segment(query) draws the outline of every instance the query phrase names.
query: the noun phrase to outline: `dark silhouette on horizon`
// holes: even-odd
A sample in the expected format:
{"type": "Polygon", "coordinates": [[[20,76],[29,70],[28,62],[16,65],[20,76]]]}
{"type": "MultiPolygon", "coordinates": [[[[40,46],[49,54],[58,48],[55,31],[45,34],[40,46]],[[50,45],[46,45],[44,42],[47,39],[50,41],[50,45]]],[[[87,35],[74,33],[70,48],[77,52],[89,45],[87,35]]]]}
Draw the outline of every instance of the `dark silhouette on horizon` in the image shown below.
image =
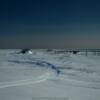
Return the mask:
{"type": "Polygon", "coordinates": [[[28,48],[24,48],[26,49],[23,49],[19,52],[23,54],[24,54],[28,52],[29,51],[31,50],[28,48]]]}

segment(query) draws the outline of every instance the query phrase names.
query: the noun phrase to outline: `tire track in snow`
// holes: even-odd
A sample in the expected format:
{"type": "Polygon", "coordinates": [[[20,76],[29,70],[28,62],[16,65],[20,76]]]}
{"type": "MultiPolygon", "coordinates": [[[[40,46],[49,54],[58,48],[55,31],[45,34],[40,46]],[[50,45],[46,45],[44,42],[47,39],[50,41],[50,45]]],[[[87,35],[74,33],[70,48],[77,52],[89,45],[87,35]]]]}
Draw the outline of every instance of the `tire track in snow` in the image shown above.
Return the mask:
{"type": "Polygon", "coordinates": [[[10,82],[1,82],[0,84],[0,88],[4,88],[11,87],[19,86],[33,84],[40,83],[45,81],[49,78],[50,74],[51,73],[46,73],[46,74],[33,79],[22,80],[18,81],[10,82]]]}
{"type": "Polygon", "coordinates": [[[59,78],[53,79],[54,78],[48,80],[54,81],[57,81],[57,84],[61,83],[59,84],[64,84],[64,86],[69,85],[69,86],[78,87],[86,88],[95,89],[100,89],[100,83],[88,82],[87,81],[75,80],[68,77],[65,77],[61,75],[62,76],[57,77],[59,78]],[[60,81],[59,82],[59,80],[60,80],[60,81]],[[64,83],[64,81],[65,81],[65,82],[64,83]]]}

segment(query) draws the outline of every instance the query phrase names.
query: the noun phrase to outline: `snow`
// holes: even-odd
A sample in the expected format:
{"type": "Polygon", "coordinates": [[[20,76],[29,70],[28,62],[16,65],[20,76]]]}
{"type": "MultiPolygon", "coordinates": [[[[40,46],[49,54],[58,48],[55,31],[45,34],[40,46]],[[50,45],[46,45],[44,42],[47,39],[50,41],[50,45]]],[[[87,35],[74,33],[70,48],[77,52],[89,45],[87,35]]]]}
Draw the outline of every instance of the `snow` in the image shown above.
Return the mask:
{"type": "Polygon", "coordinates": [[[4,49],[0,50],[0,100],[57,100],[100,100],[100,56],[94,55],[94,53],[90,52],[89,52],[87,57],[84,52],[79,52],[79,53],[75,55],[71,53],[63,52],[59,52],[55,49],[48,51],[45,49],[33,49],[31,53],[27,54],[18,54],[19,50],[17,49],[9,49],[3,50],[4,49]]]}

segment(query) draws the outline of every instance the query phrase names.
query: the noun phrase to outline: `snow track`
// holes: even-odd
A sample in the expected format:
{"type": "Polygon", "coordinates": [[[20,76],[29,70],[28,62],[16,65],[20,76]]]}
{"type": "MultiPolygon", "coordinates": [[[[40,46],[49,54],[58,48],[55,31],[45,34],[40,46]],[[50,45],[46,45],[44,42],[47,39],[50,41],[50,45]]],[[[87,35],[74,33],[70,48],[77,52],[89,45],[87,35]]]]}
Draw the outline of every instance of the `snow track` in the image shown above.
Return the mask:
{"type": "Polygon", "coordinates": [[[0,82],[0,88],[4,88],[18,86],[27,85],[31,84],[35,84],[40,83],[47,80],[50,75],[50,73],[47,73],[43,75],[36,78],[24,80],[22,80],[11,82],[0,82]]]}
{"type": "MultiPolygon", "coordinates": [[[[58,84],[60,83],[61,84],[65,85],[64,86],[68,85],[76,87],[81,87],[95,89],[100,89],[100,83],[90,82],[78,80],[69,78],[70,77],[62,76],[61,74],[61,76],[55,79],[57,82],[57,80],[61,80],[62,81],[58,81],[58,84]],[[65,80],[65,84],[64,82],[65,80]]],[[[51,80],[55,81],[52,79],[51,79],[51,80]]]]}

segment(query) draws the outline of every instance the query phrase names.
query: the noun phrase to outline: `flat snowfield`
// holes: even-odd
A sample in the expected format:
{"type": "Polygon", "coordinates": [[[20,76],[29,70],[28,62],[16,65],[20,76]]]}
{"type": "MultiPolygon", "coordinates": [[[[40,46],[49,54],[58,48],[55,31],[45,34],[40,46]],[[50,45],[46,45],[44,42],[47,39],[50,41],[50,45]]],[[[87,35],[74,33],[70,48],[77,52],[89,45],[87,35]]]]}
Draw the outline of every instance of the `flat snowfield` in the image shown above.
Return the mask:
{"type": "Polygon", "coordinates": [[[86,57],[85,52],[79,52],[78,54],[74,54],[57,50],[36,49],[32,50],[32,51],[31,55],[30,53],[23,54],[17,53],[21,50],[11,49],[4,49],[0,50],[0,100],[100,100],[100,56],[96,55],[93,54],[95,53],[90,52],[86,57]]]}

